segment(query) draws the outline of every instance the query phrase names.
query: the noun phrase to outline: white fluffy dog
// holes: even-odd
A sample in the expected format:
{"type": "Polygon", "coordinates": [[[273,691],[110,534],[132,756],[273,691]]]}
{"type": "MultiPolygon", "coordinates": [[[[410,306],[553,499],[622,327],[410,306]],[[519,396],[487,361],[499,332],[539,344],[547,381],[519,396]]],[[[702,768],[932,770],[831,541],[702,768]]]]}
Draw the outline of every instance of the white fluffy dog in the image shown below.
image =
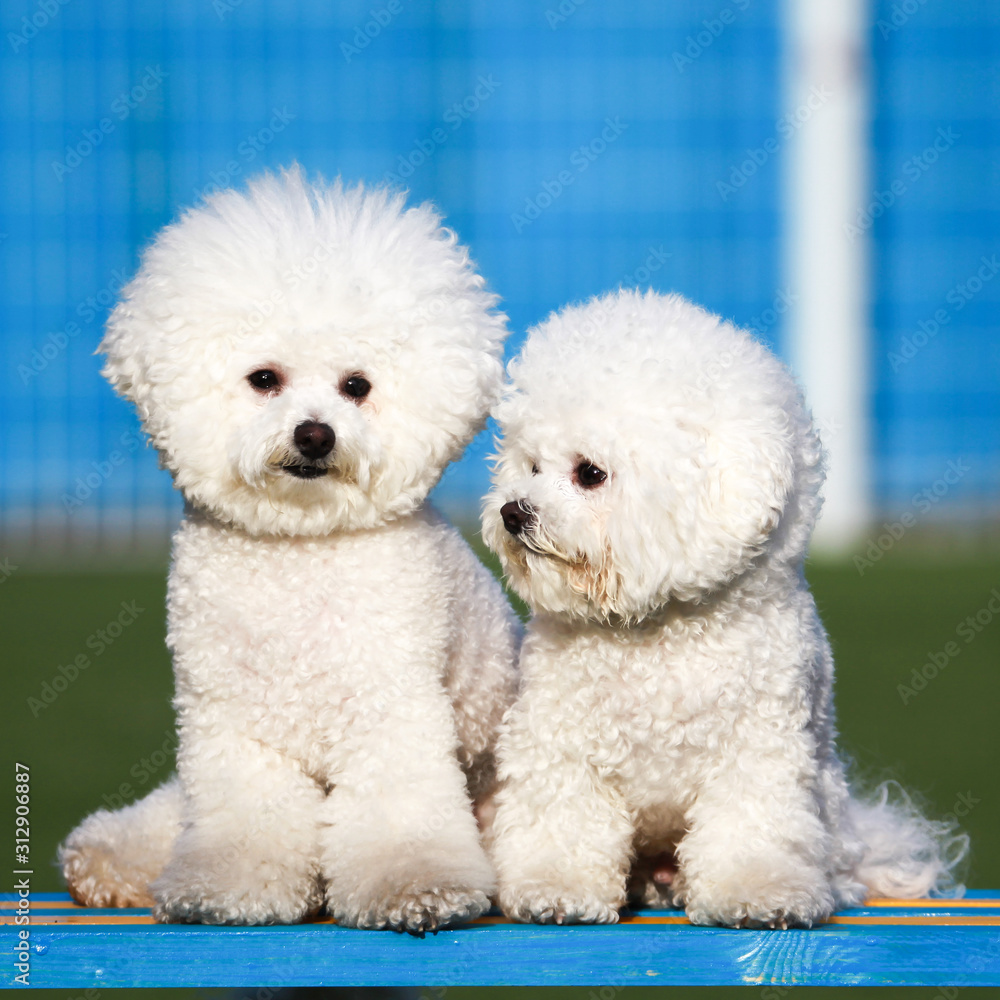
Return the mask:
{"type": "Polygon", "coordinates": [[[488,907],[495,880],[469,800],[491,793],[495,731],[514,694],[516,627],[500,589],[459,536],[423,503],[442,471],[481,427],[500,390],[505,321],[465,252],[429,204],[404,210],[402,196],[379,190],[308,184],[295,169],[214,196],[158,235],[110,320],[103,344],[108,379],[138,408],[146,430],[186,500],[186,517],[175,537],[168,600],[168,642],[174,657],[179,734],[178,779],[122,812],[93,814],[67,839],[60,856],[72,894],[89,905],[149,905],[151,892],[158,920],[248,924],[299,921],[324,905],[340,924],[419,932],[478,915],[488,907]]]}
{"type": "Polygon", "coordinates": [[[820,503],[824,453],[798,389],[783,365],[750,336],[680,297],[624,291],[561,311],[531,332],[497,413],[503,436],[492,492],[485,501],[484,536],[534,614],[521,655],[522,694],[508,717],[498,752],[502,782],[494,831],[501,906],[516,920],[610,922],[618,918],[633,857],[670,852],[679,868],[631,887],[642,902],[684,906],[693,923],[735,926],[808,926],[870,894],[915,896],[951,888],[950,872],[968,844],[946,825],[930,823],[887,785],[872,803],[852,798],[835,745],[831,650],[803,574],[803,558],[820,503]]]}

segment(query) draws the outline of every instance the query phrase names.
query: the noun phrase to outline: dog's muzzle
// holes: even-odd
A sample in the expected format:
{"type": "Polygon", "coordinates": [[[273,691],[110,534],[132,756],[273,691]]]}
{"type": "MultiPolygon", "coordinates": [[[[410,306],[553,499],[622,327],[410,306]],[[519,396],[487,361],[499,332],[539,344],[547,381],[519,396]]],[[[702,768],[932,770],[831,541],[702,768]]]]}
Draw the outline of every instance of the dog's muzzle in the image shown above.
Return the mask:
{"type": "Polygon", "coordinates": [[[534,509],[523,500],[507,502],[499,510],[506,529],[509,533],[516,536],[531,528],[536,521],[536,515],[534,509]]]}

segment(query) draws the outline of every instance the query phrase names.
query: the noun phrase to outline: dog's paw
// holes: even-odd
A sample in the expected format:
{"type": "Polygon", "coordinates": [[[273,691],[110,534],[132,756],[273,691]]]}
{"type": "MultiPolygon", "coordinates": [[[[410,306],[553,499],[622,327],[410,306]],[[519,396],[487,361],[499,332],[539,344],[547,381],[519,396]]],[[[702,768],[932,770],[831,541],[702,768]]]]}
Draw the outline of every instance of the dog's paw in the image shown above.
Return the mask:
{"type": "Polygon", "coordinates": [[[322,900],[318,891],[305,894],[300,886],[298,890],[279,887],[261,886],[230,889],[178,884],[161,878],[152,887],[155,902],[153,908],[154,919],[163,923],[190,923],[244,925],[292,924],[301,922],[318,913],[322,900]]]}
{"type": "Polygon", "coordinates": [[[74,900],[85,906],[100,908],[123,907],[149,907],[154,904],[149,887],[150,873],[138,866],[130,868],[122,863],[122,858],[107,846],[99,843],[77,845],[71,839],[60,848],[59,861],[70,893],[74,900]]]}
{"type": "Polygon", "coordinates": [[[58,860],[71,895],[81,904],[93,907],[150,907],[153,903],[149,885],[159,876],[167,862],[180,831],[180,788],[172,781],[149,794],[146,798],[117,811],[99,810],[89,816],[73,830],[59,848],[58,860]]]}
{"type": "Polygon", "coordinates": [[[784,866],[770,873],[749,869],[715,882],[697,878],[684,887],[677,901],[683,904],[692,923],[740,928],[787,929],[797,927],[810,927],[825,920],[834,909],[832,892],[821,870],[804,867],[797,869],[784,866]]]}
{"type": "Polygon", "coordinates": [[[476,919],[491,908],[488,894],[480,889],[461,887],[433,888],[416,883],[402,888],[396,887],[388,890],[379,898],[353,905],[330,900],[328,906],[336,922],[341,925],[369,929],[387,929],[419,935],[476,919]]]}
{"type": "Polygon", "coordinates": [[[307,870],[295,870],[257,858],[228,859],[223,864],[221,857],[196,859],[189,855],[173,859],[151,887],[154,900],[153,915],[158,922],[248,925],[299,923],[318,912],[323,903],[317,874],[307,870]]]}
{"type": "Polygon", "coordinates": [[[511,919],[523,922],[566,924],[575,923],[616,923],[619,919],[619,911],[625,900],[608,900],[595,893],[588,894],[582,887],[566,887],[537,880],[502,888],[500,894],[500,906],[511,919]]]}

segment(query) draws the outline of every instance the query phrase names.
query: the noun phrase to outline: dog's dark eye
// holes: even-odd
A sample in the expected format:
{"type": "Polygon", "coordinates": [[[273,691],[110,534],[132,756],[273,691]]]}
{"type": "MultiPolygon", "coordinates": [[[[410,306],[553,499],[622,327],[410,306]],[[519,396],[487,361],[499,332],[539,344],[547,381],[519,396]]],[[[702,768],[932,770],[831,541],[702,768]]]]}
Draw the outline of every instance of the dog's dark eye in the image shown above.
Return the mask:
{"type": "Polygon", "coordinates": [[[531,471],[532,475],[538,475],[540,471],[537,465],[536,464],[532,464],[531,471]]]}
{"type": "Polygon", "coordinates": [[[346,395],[356,400],[362,400],[367,397],[371,390],[371,385],[367,378],[359,374],[354,374],[344,380],[341,384],[340,391],[346,395]]]}
{"type": "Polygon", "coordinates": [[[283,381],[280,375],[272,369],[262,369],[253,372],[246,377],[253,388],[262,393],[271,393],[281,389],[283,385],[283,381]]]}
{"type": "Polygon", "coordinates": [[[607,473],[592,463],[586,462],[581,462],[575,470],[576,479],[581,486],[588,488],[594,487],[604,482],[607,478],[607,473]]]}

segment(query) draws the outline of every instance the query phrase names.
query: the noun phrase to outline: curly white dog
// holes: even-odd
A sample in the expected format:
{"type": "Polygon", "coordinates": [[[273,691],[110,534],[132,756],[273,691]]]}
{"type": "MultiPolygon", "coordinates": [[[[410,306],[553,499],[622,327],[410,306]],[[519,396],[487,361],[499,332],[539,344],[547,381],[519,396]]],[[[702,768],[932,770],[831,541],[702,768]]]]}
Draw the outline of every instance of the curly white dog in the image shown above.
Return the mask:
{"type": "Polygon", "coordinates": [[[214,196],[158,235],[110,320],[103,344],[109,380],[135,407],[186,501],[186,517],[175,537],[168,601],[168,643],[174,655],[179,742],[177,779],[120,813],[98,812],[71,834],[60,853],[75,898],[91,905],[150,905],[159,920],[249,924],[299,921],[324,905],[340,924],[422,931],[481,914],[496,886],[469,800],[491,792],[495,733],[515,691],[516,629],[505,598],[459,535],[423,503],[445,465],[459,455],[500,393],[505,320],[467,255],[428,204],[404,210],[401,194],[310,183],[295,169],[214,196]]]}
{"type": "Polygon", "coordinates": [[[497,411],[503,437],[492,492],[484,504],[484,536],[534,614],[522,652],[523,688],[499,742],[501,779],[494,844],[502,908],[519,920],[612,922],[625,902],[632,858],[670,852],[680,869],[631,884],[634,895],[653,905],[684,905],[693,923],[738,926],[808,926],[870,894],[914,896],[952,888],[951,871],[967,848],[967,839],[925,819],[889,785],[869,803],[851,796],[835,745],[831,651],[802,570],[824,473],[822,448],[795,383],[784,367],[753,338],[680,297],[624,291],[555,314],[531,333],[520,358],[510,365],[512,384],[497,411]]]}

